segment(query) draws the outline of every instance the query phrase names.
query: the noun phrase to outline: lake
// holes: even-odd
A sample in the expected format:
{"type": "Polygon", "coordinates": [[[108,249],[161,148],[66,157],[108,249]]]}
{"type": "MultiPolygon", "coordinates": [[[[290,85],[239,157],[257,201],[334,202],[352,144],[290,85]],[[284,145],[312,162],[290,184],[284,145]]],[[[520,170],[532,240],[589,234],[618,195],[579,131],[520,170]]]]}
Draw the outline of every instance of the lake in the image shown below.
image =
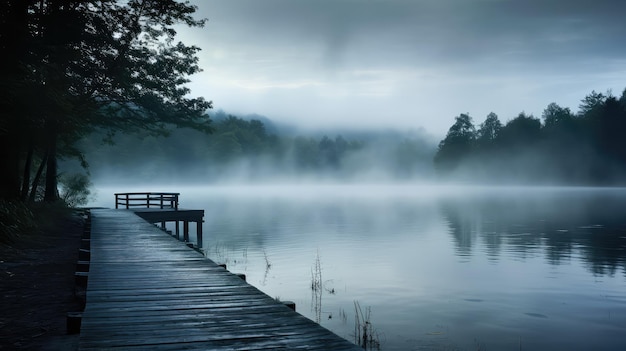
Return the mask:
{"type": "Polygon", "coordinates": [[[175,191],[181,193],[181,207],[205,209],[205,253],[214,261],[227,264],[229,271],[246,274],[248,282],[272,297],[296,302],[297,311],[347,339],[354,341],[356,312],[368,319],[382,350],[626,350],[626,188],[482,187],[404,185],[301,185],[231,185],[196,187],[169,186],[147,189],[132,187],[99,188],[94,205],[113,207],[114,192],[133,191],[175,191]]]}

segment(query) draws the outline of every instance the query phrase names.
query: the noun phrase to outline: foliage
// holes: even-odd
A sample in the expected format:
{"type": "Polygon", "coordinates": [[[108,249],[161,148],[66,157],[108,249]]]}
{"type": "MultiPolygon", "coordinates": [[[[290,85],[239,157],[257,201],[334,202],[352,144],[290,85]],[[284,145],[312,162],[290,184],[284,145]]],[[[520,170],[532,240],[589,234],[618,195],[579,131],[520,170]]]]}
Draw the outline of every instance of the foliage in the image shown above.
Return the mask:
{"type": "Polygon", "coordinates": [[[471,118],[468,114],[462,114],[455,118],[455,122],[449,129],[445,138],[440,142],[437,153],[435,156],[435,165],[438,171],[449,172],[457,168],[463,159],[465,159],[472,151],[476,136],[476,131],[471,118]]]}
{"type": "Polygon", "coordinates": [[[10,243],[16,240],[20,236],[35,231],[37,227],[34,214],[31,210],[25,203],[17,201],[8,201],[0,199],[0,243],[10,243]]]}
{"type": "Polygon", "coordinates": [[[41,243],[44,239],[42,235],[58,228],[60,221],[67,218],[74,210],[69,208],[62,202],[49,203],[41,202],[37,203],[18,201],[9,201],[0,199],[0,244],[8,245],[10,246],[17,242],[29,245],[34,242],[41,243]]]}
{"type": "MultiPolygon", "coordinates": [[[[122,134],[115,137],[115,146],[101,145],[101,134],[96,134],[85,138],[80,145],[90,159],[90,171],[96,182],[107,178],[111,180],[133,178],[167,179],[212,181],[245,176],[247,180],[268,179],[290,176],[318,176],[337,179],[352,179],[365,176],[374,169],[382,170],[390,177],[406,179],[412,177],[429,175],[432,168],[431,161],[434,147],[431,142],[418,135],[400,134],[378,137],[361,135],[307,136],[286,134],[280,135],[267,131],[273,129],[271,123],[252,118],[241,118],[218,111],[215,115],[214,131],[210,138],[200,132],[188,129],[176,129],[166,138],[145,137],[139,140],[131,135],[122,134]]],[[[72,172],[80,171],[76,168],[72,172]]]]}
{"type": "Polygon", "coordinates": [[[189,98],[188,76],[200,71],[197,55],[199,48],[175,41],[175,25],[202,26],[204,22],[193,17],[196,8],[187,2],[138,0],[118,1],[113,0],[97,1],[48,0],[34,1],[10,0],[0,4],[0,47],[5,55],[0,70],[4,82],[0,86],[0,114],[0,161],[3,165],[0,175],[0,199],[27,199],[31,172],[33,155],[45,160],[45,199],[51,201],[57,199],[57,159],[61,157],[77,157],[85,164],[83,153],[74,144],[80,137],[100,128],[110,135],[118,131],[133,132],[141,131],[153,135],[166,135],[172,127],[187,127],[207,132],[212,131],[206,111],[212,104],[202,98],[189,98]]]}
{"type": "Polygon", "coordinates": [[[366,350],[381,350],[381,344],[379,336],[373,326],[371,320],[371,308],[367,307],[364,313],[358,301],[354,301],[355,313],[355,321],[354,340],[356,344],[366,350]]]}
{"type": "Polygon", "coordinates": [[[619,100],[609,93],[603,94],[594,91],[581,100],[579,113],[573,114],[569,108],[562,107],[555,103],[550,103],[542,113],[543,124],[538,118],[522,113],[502,126],[494,113],[490,114],[475,133],[471,121],[466,115],[459,116],[440,145],[438,152],[434,159],[435,164],[442,175],[455,178],[461,177],[481,181],[583,184],[601,184],[605,185],[622,184],[626,183],[626,139],[622,137],[626,129],[626,89],[619,100]]]}
{"type": "Polygon", "coordinates": [[[91,193],[91,187],[92,185],[87,175],[80,173],[68,175],[61,177],[61,200],[69,207],[75,207],[87,204],[90,199],[91,193]]]}
{"type": "Polygon", "coordinates": [[[499,136],[502,129],[502,125],[498,117],[495,113],[491,112],[480,126],[480,128],[477,132],[476,139],[478,146],[484,148],[494,143],[499,136]]]}

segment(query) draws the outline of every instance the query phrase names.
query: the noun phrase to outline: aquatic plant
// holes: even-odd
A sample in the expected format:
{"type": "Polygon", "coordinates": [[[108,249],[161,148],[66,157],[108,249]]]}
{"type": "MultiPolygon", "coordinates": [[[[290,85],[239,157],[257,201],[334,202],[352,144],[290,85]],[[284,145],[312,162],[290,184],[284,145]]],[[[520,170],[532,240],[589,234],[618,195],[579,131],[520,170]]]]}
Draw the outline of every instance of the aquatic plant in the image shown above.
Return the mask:
{"type": "Polygon", "coordinates": [[[214,261],[218,263],[225,264],[229,266],[235,266],[239,264],[246,264],[248,261],[248,248],[246,247],[238,251],[238,249],[232,248],[228,244],[221,241],[216,241],[216,242],[208,244],[204,253],[206,257],[210,258],[214,261]]]}
{"type": "Polygon", "coordinates": [[[358,301],[354,301],[355,315],[354,342],[365,350],[381,350],[381,345],[378,333],[374,329],[370,320],[371,314],[371,308],[367,307],[364,314],[358,301]]]}
{"type": "Polygon", "coordinates": [[[266,265],[266,272],[270,269],[272,265],[268,257],[267,253],[265,249],[263,249],[263,253],[266,265]]]}
{"type": "Polygon", "coordinates": [[[315,292],[321,292],[323,283],[322,280],[322,274],[321,263],[319,254],[318,250],[316,257],[316,259],[313,266],[311,270],[311,289],[315,292]]]}
{"type": "Polygon", "coordinates": [[[321,262],[318,249],[315,261],[311,270],[311,289],[312,293],[311,310],[315,318],[314,319],[317,324],[321,323],[321,304],[322,299],[323,289],[321,262]]]}
{"type": "Polygon", "coordinates": [[[346,311],[342,308],[340,308],[339,311],[339,315],[341,320],[343,324],[347,324],[347,315],[346,311]]]}
{"type": "Polygon", "coordinates": [[[266,264],[263,280],[261,281],[261,285],[265,286],[266,284],[270,269],[271,269],[272,265],[265,250],[263,248],[263,253],[266,264]]]}

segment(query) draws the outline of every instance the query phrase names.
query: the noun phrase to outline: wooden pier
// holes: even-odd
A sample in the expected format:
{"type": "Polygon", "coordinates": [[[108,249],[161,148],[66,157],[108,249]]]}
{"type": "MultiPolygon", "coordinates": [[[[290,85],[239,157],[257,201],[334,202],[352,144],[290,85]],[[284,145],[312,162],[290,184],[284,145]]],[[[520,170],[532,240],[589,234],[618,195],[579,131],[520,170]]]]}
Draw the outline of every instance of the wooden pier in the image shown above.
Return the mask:
{"type": "Polygon", "coordinates": [[[203,237],[202,226],[204,214],[204,210],[197,210],[183,209],[179,208],[179,193],[147,192],[134,192],[130,193],[115,193],[115,209],[124,208],[130,210],[145,220],[151,223],[160,223],[162,228],[165,228],[167,222],[173,222],[175,228],[174,233],[177,239],[181,239],[180,234],[180,223],[183,223],[183,235],[182,239],[186,242],[190,242],[189,229],[189,223],[196,223],[196,245],[198,249],[202,249],[203,245],[203,237]]]}
{"type": "Polygon", "coordinates": [[[293,349],[316,350],[360,350],[360,348],[317,324],[263,293],[243,280],[136,215],[131,211],[94,208],[91,212],[90,259],[86,295],[86,304],[81,320],[79,350],[289,350],[293,349]]]}

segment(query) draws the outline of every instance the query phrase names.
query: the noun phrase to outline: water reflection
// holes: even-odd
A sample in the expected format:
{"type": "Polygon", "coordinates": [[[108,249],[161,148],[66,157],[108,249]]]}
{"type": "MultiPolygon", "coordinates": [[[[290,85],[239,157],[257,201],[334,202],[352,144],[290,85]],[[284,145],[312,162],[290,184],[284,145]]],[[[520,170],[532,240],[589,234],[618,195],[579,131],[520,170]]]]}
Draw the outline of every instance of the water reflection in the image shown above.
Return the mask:
{"type": "Polygon", "coordinates": [[[491,259],[497,260],[504,249],[508,255],[512,254],[520,259],[542,255],[550,265],[570,264],[572,257],[580,258],[592,273],[598,275],[613,275],[619,270],[626,273],[626,223],[624,217],[626,206],[626,193],[623,189],[589,190],[582,189],[554,190],[546,189],[531,191],[525,190],[514,193],[505,192],[474,194],[474,196],[443,199],[440,203],[440,209],[449,227],[449,232],[455,244],[456,254],[461,257],[469,258],[479,249],[491,259]]]}
{"type": "Polygon", "coordinates": [[[384,337],[383,350],[435,349],[440,350],[474,350],[478,349],[501,350],[532,350],[553,350],[626,349],[626,282],[624,278],[626,237],[626,189],[501,188],[497,189],[400,187],[319,187],[243,188],[208,187],[184,193],[185,208],[205,208],[206,253],[211,258],[227,265],[232,271],[245,273],[249,282],[272,296],[294,301],[300,313],[348,339],[354,336],[354,302],[359,301],[364,308],[371,307],[374,324],[384,337]],[[320,256],[323,283],[317,291],[311,289],[312,266],[320,256]]]}

